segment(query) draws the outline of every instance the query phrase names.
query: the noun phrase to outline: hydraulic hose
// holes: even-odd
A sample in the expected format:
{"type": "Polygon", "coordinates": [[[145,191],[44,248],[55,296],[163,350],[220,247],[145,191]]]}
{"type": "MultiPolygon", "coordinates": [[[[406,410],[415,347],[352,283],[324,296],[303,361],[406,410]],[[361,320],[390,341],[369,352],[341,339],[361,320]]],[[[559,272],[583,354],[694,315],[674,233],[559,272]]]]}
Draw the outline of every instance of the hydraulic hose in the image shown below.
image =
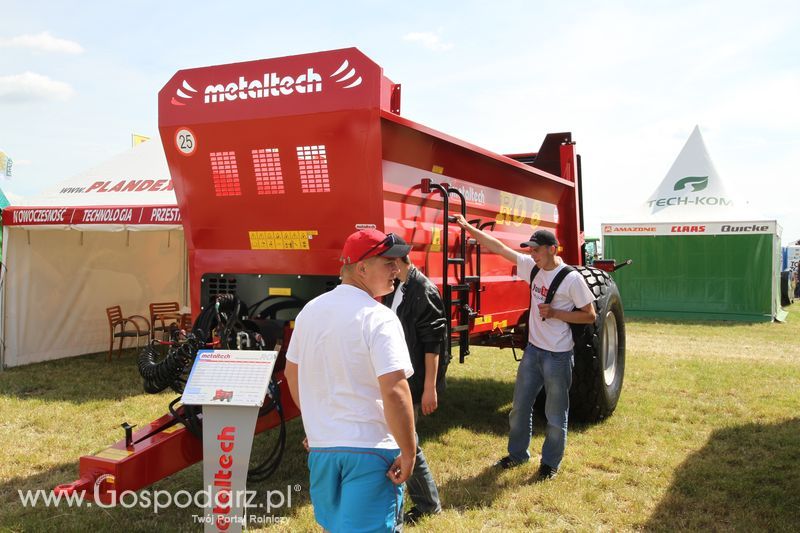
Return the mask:
{"type": "MultiPolygon", "coordinates": [[[[138,370],[144,381],[144,390],[149,393],[158,393],[169,387],[181,394],[186,383],[184,376],[193,363],[198,351],[211,343],[214,331],[219,339],[219,345],[224,349],[264,349],[264,340],[260,332],[251,330],[252,323],[244,324],[249,308],[235,295],[219,295],[200,314],[195,322],[191,333],[172,331],[172,342],[167,354],[161,361],[157,361],[160,355],[155,341],[147,345],[140,353],[138,359],[138,370]]],[[[280,418],[279,434],[274,446],[265,459],[248,471],[248,480],[255,482],[266,480],[276,471],[282,459],[286,442],[285,418],[280,398],[280,387],[273,378],[269,386],[269,400],[259,411],[259,416],[264,416],[275,410],[280,418]]],[[[202,406],[178,405],[181,399],[180,395],[169,404],[169,412],[197,438],[202,439],[202,406]]]]}
{"type": "Polygon", "coordinates": [[[159,362],[155,362],[159,354],[154,342],[149,344],[140,352],[138,359],[138,370],[144,381],[144,390],[150,394],[158,393],[171,386],[176,392],[182,392],[185,382],[181,376],[194,359],[198,350],[202,346],[203,342],[192,334],[188,334],[185,342],[170,348],[165,358],[159,362]]]}

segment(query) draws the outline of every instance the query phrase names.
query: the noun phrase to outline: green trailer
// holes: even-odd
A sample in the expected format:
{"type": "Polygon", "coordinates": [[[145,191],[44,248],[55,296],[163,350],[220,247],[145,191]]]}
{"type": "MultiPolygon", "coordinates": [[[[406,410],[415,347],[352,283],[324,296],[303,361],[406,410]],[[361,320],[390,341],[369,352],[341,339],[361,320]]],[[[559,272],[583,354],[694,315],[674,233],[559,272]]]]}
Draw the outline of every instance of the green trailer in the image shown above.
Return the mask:
{"type": "Polygon", "coordinates": [[[780,267],[781,263],[780,226],[774,221],[742,222],[609,224],[603,224],[603,248],[605,256],[633,260],[633,266],[619,271],[615,276],[628,316],[696,320],[765,321],[784,320],[786,315],[780,306],[780,267]]]}

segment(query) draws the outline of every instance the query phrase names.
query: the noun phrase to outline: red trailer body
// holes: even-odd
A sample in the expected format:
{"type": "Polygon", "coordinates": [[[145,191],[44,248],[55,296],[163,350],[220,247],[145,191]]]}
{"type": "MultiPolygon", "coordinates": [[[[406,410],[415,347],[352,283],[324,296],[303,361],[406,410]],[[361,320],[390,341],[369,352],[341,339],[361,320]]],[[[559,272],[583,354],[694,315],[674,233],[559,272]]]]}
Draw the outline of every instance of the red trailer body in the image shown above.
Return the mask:
{"type": "MultiPolygon", "coordinates": [[[[538,153],[511,157],[496,154],[400,117],[400,87],[383,75],[382,69],[355,48],[178,71],[159,93],[159,128],[182,216],[189,257],[191,302],[195,317],[212,295],[235,291],[250,301],[271,295],[312,298],[335,284],[340,266],[339,256],[345,238],[359,227],[372,227],[401,235],[413,248],[411,259],[441,288],[465,283],[464,276],[478,277],[463,303],[472,311],[468,321],[459,321],[459,310],[453,305],[453,330],[460,322],[475,342],[498,344],[500,334],[523,322],[529,305],[528,282],[515,276],[515,268],[502,258],[477,251],[474,242],[466,246],[463,270],[445,268],[442,253],[455,258],[464,235],[459,227],[448,225],[441,194],[424,192],[420,184],[424,178],[457,189],[465,200],[466,219],[493,224],[492,234],[514,249],[538,228],[553,229],[562,245],[561,256],[571,264],[582,264],[582,241],[578,160],[570,133],[549,134],[538,153]],[[454,244],[443,251],[442,242],[454,244]]],[[[81,480],[58,490],[86,489],[101,473],[112,473],[116,490],[138,489],[201,459],[201,443],[167,415],[134,435],[129,443],[120,440],[107,454],[81,458],[81,480]]],[[[288,418],[298,414],[284,387],[284,406],[288,418]]],[[[276,425],[277,417],[259,421],[258,431],[276,425]]],[[[462,209],[458,198],[450,198],[454,209],[462,209]]]]}
{"type": "MultiPolygon", "coordinates": [[[[314,275],[335,275],[340,267],[339,256],[345,237],[361,225],[372,225],[386,232],[396,232],[414,246],[414,259],[436,283],[442,284],[440,253],[436,246],[443,217],[440,197],[420,193],[420,179],[428,177],[466,192],[468,218],[497,222],[494,235],[515,248],[538,227],[553,228],[564,245],[562,255],[569,263],[579,264],[581,237],[579,229],[575,154],[568,133],[547,166],[551,173],[487,151],[398,116],[400,88],[382,74],[382,69],[354,48],[335,51],[180,71],[162,89],[159,100],[159,126],[184,223],[189,254],[193,310],[201,308],[201,281],[208,273],[314,275]]],[[[487,256],[481,276],[486,285],[482,311],[514,324],[528,305],[524,282],[515,278],[507,262],[487,256]]],[[[479,323],[476,332],[488,329],[479,323]]]]}

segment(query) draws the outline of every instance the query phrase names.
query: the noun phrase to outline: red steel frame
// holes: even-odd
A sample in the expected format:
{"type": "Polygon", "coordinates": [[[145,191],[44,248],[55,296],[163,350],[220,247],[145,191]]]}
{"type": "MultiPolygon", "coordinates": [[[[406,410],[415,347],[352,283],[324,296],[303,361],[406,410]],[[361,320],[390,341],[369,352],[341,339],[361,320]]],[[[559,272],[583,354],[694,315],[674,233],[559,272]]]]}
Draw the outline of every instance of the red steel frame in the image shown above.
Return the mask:
{"type": "MultiPolygon", "coordinates": [[[[159,93],[159,127],[182,216],[188,250],[192,309],[201,310],[200,283],[206,273],[334,275],[339,271],[339,255],[343,241],[360,224],[398,233],[415,246],[411,256],[437,284],[456,283],[453,272],[443,275],[441,253],[436,244],[445,220],[440,196],[422,194],[419,183],[423,177],[458,188],[466,192],[468,219],[496,222],[492,234],[516,249],[537,227],[549,228],[557,232],[566,262],[580,264],[582,243],[575,148],[568,134],[542,170],[486,150],[400,117],[400,86],[383,76],[382,69],[354,48],[312,54],[178,71],[159,93]],[[280,165],[271,166],[266,179],[256,160],[266,150],[279,155],[280,165]],[[266,241],[259,243],[255,232],[292,232],[289,244],[266,241]],[[192,135],[192,148],[180,151],[179,131],[192,135]],[[311,147],[324,147],[325,157],[310,155],[311,147]]],[[[167,414],[135,433],[130,447],[123,439],[97,455],[80,458],[80,480],[55,489],[59,491],[91,490],[98,476],[109,473],[101,489],[137,490],[201,460],[201,443],[167,414]]],[[[481,265],[481,310],[470,331],[476,336],[516,325],[528,306],[527,286],[505,260],[484,252],[481,265]]],[[[299,415],[283,383],[282,396],[287,420],[299,415]]],[[[276,426],[279,420],[274,412],[258,421],[257,432],[276,426]]],[[[474,253],[469,259],[468,275],[476,269],[474,253]]],[[[455,243],[459,234],[455,228],[448,242],[455,243]]]]}

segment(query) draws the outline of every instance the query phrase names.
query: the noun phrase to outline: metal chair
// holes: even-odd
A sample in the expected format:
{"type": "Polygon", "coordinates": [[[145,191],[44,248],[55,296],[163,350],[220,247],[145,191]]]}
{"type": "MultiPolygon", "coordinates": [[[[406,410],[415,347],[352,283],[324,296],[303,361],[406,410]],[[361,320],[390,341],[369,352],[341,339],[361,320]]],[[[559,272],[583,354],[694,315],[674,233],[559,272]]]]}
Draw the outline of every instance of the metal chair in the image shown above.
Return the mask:
{"type": "Polygon", "coordinates": [[[181,322],[181,317],[179,302],[158,302],[149,304],[150,322],[152,326],[151,335],[154,339],[156,331],[160,331],[163,337],[173,327],[178,327],[181,322]]]}
{"type": "Polygon", "coordinates": [[[140,337],[150,337],[150,324],[146,318],[140,315],[123,316],[120,306],[115,306],[106,309],[110,331],[110,346],[107,360],[111,361],[113,351],[113,347],[115,338],[119,338],[118,359],[121,354],[124,338],[137,338],[137,350],[140,346],[140,337]],[[136,322],[140,319],[146,325],[142,326],[136,322]],[[133,325],[133,329],[126,329],[127,324],[133,325]]]}

